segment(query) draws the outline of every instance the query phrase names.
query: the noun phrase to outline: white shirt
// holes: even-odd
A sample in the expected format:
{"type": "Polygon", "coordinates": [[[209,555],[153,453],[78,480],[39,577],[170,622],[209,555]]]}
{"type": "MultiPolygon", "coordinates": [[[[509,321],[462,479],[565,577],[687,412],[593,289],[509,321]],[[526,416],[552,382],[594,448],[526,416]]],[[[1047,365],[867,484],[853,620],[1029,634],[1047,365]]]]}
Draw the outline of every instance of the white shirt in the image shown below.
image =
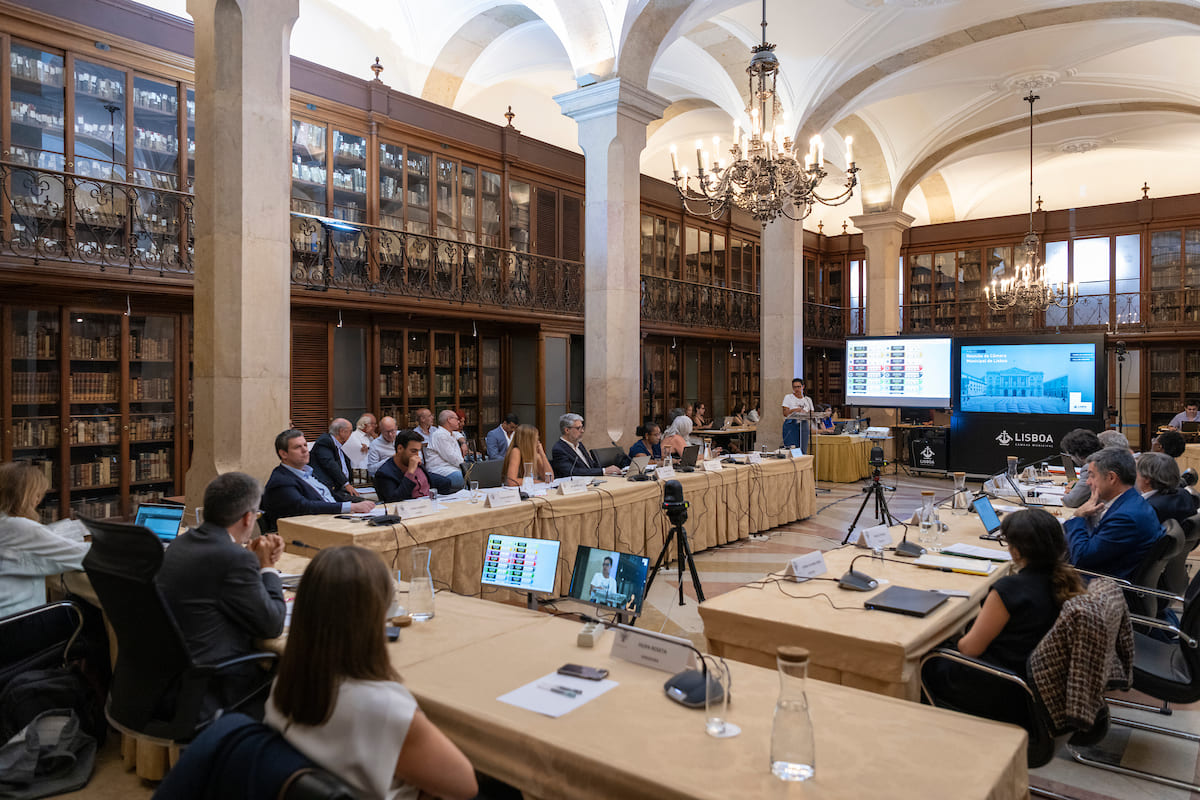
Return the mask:
{"type": "Polygon", "coordinates": [[[419,793],[416,787],[394,782],[393,778],[397,761],[418,706],[409,691],[398,682],[345,680],[339,686],[331,716],[324,724],[316,726],[294,724],[282,715],[274,704],[273,693],[266,706],[265,722],[282,733],[286,740],[319,765],[336,774],[369,797],[383,800],[416,799],[419,793]]]}
{"type": "Polygon", "coordinates": [[[803,397],[796,397],[794,393],[789,393],[784,398],[781,405],[789,409],[789,415],[797,410],[810,412],[814,410],[814,405],[812,399],[806,395],[803,397]]]}
{"type": "Polygon", "coordinates": [[[461,449],[452,432],[445,428],[438,426],[433,429],[430,442],[425,451],[426,455],[426,469],[440,475],[447,475],[460,471],[459,467],[464,461],[461,449]]]}
{"type": "Polygon", "coordinates": [[[373,441],[364,431],[356,429],[341,447],[343,452],[349,461],[352,468],[359,469],[366,467],[368,453],[363,451],[363,445],[369,445],[373,441]]]}
{"type": "Polygon", "coordinates": [[[366,467],[369,476],[373,477],[385,461],[394,456],[395,452],[395,439],[391,442],[386,441],[385,437],[381,435],[371,442],[371,446],[366,456],[366,467]]]}
{"type": "Polygon", "coordinates": [[[433,434],[438,428],[438,426],[432,426],[428,432],[424,431],[420,426],[418,426],[411,430],[421,436],[423,441],[427,445],[431,443],[433,434]]]}
{"type": "Polygon", "coordinates": [[[65,571],[83,569],[82,560],[90,548],[90,544],[69,539],[57,533],[55,529],[23,517],[12,517],[0,511],[0,618],[44,604],[46,600],[45,590],[46,576],[59,574],[65,571]]]}
{"type": "Polygon", "coordinates": [[[597,590],[606,592],[610,594],[616,594],[617,590],[617,584],[615,578],[611,576],[607,578],[604,577],[602,572],[598,572],[593,577],[590,584],[591,590],[597,590]]]}

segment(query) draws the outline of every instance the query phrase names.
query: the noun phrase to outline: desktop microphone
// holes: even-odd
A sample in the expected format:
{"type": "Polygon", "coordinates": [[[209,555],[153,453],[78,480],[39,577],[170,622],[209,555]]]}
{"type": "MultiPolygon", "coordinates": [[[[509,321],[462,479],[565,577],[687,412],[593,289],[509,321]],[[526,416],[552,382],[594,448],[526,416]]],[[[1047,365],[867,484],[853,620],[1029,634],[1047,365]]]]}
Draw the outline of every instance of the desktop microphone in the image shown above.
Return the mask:
{"type": "MultiPolygon", "coordinates": [[[[838,586],[843,589],[858,591],[870,591],[878,587],[878,581],[865,573],[854,570],[855,563],[862,558],[870,558],[877,557],[872,554],[862,554],[852,559],[849,570],[837,580],[838,586]]],[[[914,562],[877,556],[880,560],[914,566],[914,562]]]]}

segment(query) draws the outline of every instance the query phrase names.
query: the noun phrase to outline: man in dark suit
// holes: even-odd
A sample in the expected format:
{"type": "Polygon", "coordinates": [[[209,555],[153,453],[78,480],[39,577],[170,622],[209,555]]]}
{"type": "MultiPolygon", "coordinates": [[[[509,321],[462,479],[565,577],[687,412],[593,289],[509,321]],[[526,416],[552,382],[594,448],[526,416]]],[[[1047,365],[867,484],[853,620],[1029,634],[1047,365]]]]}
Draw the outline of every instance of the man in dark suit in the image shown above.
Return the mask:
{"type": "Polygon", "coordinates": [[[519,417],[514,413],[509,413],[499,425],[487,434],[485,441],[488,460],[499,460],[504,458],[511,440],[512,436],[519,424],[519,417]]]}
{"type": "Polygon", "coordinates": [[[310,454],[303,433],[295,428],[279,433],[275,440],[275,449],[281,463],[272,472],[262,497],[263,531],[275,531],[278,518],[312,514],[366,513],[375,506],[371,501],[341,502],[335,501],[329,488],[316,479],[309,464],[310,454]]]}
{"type": "Polygon", "coordinates": [[[430,496],[431,478],[420,460],[423,440],[419,434],[413,431],[403,431],[396,436],[396,454],[383,463],[376,473],[374,486],[380,500],[384,502],[395,502],[430,496]]]}
{"type": "Polygon", "coordinates": [[[329,488],[335,500],[346,502],[352,502],[361,498],[351,481],[351,468],[348,458],[342,450],[342,445],[350,438],[353,428],[350,422],[343,418],[337,418],[331,422],[328,432],[319,437],[313,446],[311,453],[314,477],[329,488]]]}
{"type": "Polygon", "coordinates": [[[1131,578],[1153,543],[1162,535],[1162,528],[1154,510],[1135,488],[1136,474],[1135,460],[1129,451],[1121,448],[1104,448],[1089,456],[1087,481],[1092,493],[1090,499],[1075,510],[1075,516],[1065,522],[1064,527],[1068,542],[1071,562],[1079,568],[1127,579],[1131,578]]]}
{"type": "Polygon", "coordinates": [[[1169,519],[1173,519],[1181,523],[1187,518],[1196,514],[1200,498],[1180,486],[1180,475],[1177,463],[1174,458],[1164,452],[1151,452],[1141,454],[1136,463],[1137,475],[1136,488],[1153,508],[1160,522],[1165,522],[1169,519]]]}
{"type": "MultiPolygon", "coordinates": [[[[207,486],[204,496],[204,522],[180,536],[166,550],[156,582],[185,639],[192,659],[199,664],[213,664],[261,650],[255,640],[278,637],[283,630],[286,608],[279,572],[274,567],[285,547],[280,537],[268,534],[252,541],[262,490],[257,480],[243,473],[233,472],[220,475],[207,486]]],[[[263,695],[240,709],[261,719],[268,676],[257,663],[249,663],[223,672],[211,683],[203,705],[205,716],[245,698],[261,686],[263,695]]]]}
{"type": "Polygon", "coordinates": [[[551,466],[556,477],[613,475],[619,474],[620,469],[614,465],[601,469],[595,458],[581,443],[584,431],[584,419],[575,413],[568,413],[561,416],[559,422],[561,437],[552,449],[551,466]]]}

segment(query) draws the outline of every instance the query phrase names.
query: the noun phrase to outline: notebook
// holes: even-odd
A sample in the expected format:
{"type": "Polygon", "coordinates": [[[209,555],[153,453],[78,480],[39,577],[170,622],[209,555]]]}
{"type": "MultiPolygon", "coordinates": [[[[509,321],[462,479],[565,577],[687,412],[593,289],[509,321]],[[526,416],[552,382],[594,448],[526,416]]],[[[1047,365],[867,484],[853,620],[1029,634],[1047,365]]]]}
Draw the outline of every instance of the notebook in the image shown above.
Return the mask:
{"type": "Polygon", "coordinates": [[[172,541],[178,536],[180,527],[185,510],[185,506],[177,505],[155,504],[144,503],[139,505],[136,513],[134,524],[142,526],[148,529],[158,537],[164,544],[172,541]]]}
{"type": "Polygon", "coordinates": [[[864,602],[864,608],[885,611],[918,617],[926,616],[948,600],[948,596],[941,593],[893,585],[864,602]]]}
{"type": "Polygon", "coordinates": [[[994,562],[977,559],[926,553],[916,559],[913,563],[920,567],[942,571],[984,576],[991,574],[995,567],[994,562]]]}

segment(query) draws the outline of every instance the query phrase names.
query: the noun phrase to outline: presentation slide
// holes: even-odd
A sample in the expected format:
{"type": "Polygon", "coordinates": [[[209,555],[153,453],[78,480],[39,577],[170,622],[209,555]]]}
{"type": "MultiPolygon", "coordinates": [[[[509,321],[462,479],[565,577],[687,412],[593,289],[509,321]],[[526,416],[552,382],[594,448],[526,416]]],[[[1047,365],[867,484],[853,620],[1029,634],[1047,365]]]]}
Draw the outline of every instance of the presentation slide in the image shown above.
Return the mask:
{"type": "Polygon", "coordinates": [[[1007,413],[1018,414],[1092,415],[1096,413],[1096,383],[1097,353],[1095,342],[1082,343],[1012,344],[962,344],[959,350],[959,409],[963,412],[1007,413]]]}
{"type": "Polygon", "coordinates": [[[846,403],[850,405],[907,407],[914,408],[949,408],[951,401],[951,338],[885,338],[848,340],[846,344],[846,403]]]}
{"type": "Polygon", "coordinates": [[[516,537],[493,534],[488,539],[484,558],[482,583],[529,592],[554,593],[560,545],[558,541],[516,537]]]}

